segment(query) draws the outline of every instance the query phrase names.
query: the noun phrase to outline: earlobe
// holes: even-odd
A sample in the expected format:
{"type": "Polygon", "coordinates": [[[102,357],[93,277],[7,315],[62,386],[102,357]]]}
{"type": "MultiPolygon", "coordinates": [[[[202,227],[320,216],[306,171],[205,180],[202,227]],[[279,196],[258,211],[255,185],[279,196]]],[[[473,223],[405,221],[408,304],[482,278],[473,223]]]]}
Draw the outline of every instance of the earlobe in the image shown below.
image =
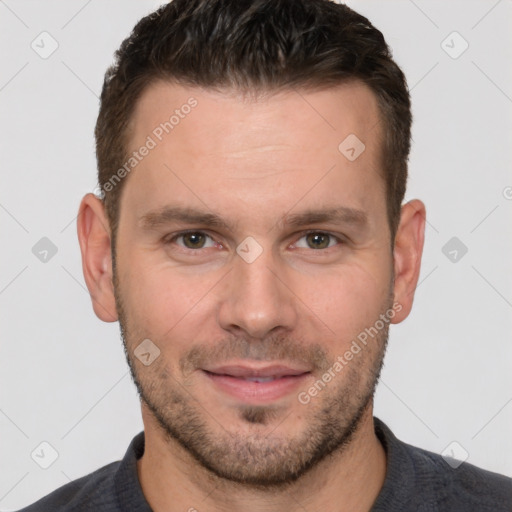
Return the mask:
{"type": "Polygon", "coordinates": [[[420,200],[414,199],[402,206],[400,222],[395,239],[394,254],[394,301],[402,306],[400,311],[393,318],[392,323],[401,323],[410,313],[419,276],[424,242],[424,235],[426,215],[425,205],[420,200]]]}
{"type": "Polygon", "coordinates": [[[113,322],[118,320],[113,289],[112,276],[111,242],[109,225],[102,201],[90,193],[85,195],[81,202],[77,219],[77,230],[82,258],[82,265],[85,281],[91,297],[94,311],[99,318],[106,322],[113,322]]]}

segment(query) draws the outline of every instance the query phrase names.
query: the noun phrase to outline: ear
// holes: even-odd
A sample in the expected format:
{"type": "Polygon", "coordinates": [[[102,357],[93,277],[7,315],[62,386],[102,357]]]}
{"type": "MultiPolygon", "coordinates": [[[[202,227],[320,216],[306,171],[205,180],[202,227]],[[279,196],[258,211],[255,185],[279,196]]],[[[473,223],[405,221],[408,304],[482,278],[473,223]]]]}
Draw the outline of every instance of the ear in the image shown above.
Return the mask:
{"type": "Polygon", "coordinates": [[[118,319],[114,294],[111,251],[111,241],[109,224],[102,201],[90,192],[81,200],[77,221],[77,229],[82,259],[82,265],[85,281],[91,297],[94,311],[99,318],[106,322],[113,322],[118,319]]]}
{"type": "Polygon", "coordinates": [[[401,305],[401,308],[393,318],[391,323],[401,323],[410,313],[419,276],[424,242],[424,235],[426,215],[426,207],[420,200],[414,199],[402,206],[400,221],[395,239],[394,253],[394,270],[395,274],[394,287],[394,301],[401,305]]]}

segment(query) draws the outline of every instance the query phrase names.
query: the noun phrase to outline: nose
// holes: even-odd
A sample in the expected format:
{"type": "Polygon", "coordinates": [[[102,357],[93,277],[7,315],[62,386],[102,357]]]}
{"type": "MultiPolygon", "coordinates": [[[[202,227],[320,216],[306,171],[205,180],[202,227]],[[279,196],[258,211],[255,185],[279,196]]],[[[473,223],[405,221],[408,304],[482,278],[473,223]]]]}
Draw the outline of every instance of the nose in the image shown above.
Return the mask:
{"type": "Polygon", "coordinates": [[[238,335],[243,331],[248,337],[263,339],[273,331],[289,331],[293,329],[298,319],[297,309],[297,300],[288,284],[285,268],[274,261],[271,250],[264,250],[257,259],[249,263],[236,254],[233,263],[233,267],[226,277],[221,297],[221,302],[218,312],[218,323],[224,329],[238,335]]]}

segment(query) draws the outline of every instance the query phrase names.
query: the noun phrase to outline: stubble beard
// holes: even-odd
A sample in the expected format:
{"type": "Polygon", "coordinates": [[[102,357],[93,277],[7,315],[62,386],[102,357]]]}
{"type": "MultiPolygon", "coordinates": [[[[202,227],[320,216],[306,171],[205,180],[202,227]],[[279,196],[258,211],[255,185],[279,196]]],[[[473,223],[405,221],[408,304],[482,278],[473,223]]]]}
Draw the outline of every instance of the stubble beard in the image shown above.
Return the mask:
{"type": "MultiPolygon", "coordinates": [[[[322,390],[317,397],[299,411],[308,418],[306,429],[293,437],[280,435],[276,431],[290,413],[274,405],[241,405],[236,408],[236,421],[241,423],[245,433],[231,429],[224,418],[217,418],[215,411],[200,402],[170,373],[161,355],[149,368],[138,365],[132,352],[140,340],[135,336],[131,340],[132,330],[114,277],[114,287],[122,340],[129,368],[140,397],[156,420],[170,447],[177,443],[215,478],[256,489],[281,489],[291,485],[331,454],[340,453],[348,447],[371,406],[381,371],[387,343],[389,326],[385,326],[367,346],[350,361],[337,377],[322,390]]],[[[273,338],[268,345],[258,343],[257,347],[266,347],[265,356],[255,359],[275,360],[284,352],[293,357],[294,347],[290,341],[273,338]]],[[[234,357],[250,352],[254,355],[258,349],[243,340],[226,341],[227,350],[222,351],[234,357]]],[[[331,366],[324,350],[319,344],[303,353],[316,355],[315,368],[331,366]]],[[[196,346],[193,350],[196,357],[204,347],[196,346]]],[[[185,356],[180,360],[191,362],[195,358],[185,356]]]]}

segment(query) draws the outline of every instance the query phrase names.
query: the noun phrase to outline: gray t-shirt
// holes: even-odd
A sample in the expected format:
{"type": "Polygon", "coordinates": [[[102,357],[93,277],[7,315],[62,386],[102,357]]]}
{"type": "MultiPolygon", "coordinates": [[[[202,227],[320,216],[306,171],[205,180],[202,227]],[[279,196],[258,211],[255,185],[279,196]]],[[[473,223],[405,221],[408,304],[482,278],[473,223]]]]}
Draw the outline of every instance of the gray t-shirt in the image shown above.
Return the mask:
{"type": "MultiPolygon", "coordinates": [[[[398,440],[387,426],[379,418],[374,418],[375,430],[387,453],[387,470],[384,484],[370,512],[512,512],[512,479],[465,463],[454,469],[439,455],[410,445],[398,440]]],[[[122,511],[151,512],[151,508],[145,499],[137,475],[136,461],[144,453],[144,432],[140,432],[132,441],[122,461],[114,462],[88,475],[67,484],[19,512],[118,512],[122,511]]]]}

